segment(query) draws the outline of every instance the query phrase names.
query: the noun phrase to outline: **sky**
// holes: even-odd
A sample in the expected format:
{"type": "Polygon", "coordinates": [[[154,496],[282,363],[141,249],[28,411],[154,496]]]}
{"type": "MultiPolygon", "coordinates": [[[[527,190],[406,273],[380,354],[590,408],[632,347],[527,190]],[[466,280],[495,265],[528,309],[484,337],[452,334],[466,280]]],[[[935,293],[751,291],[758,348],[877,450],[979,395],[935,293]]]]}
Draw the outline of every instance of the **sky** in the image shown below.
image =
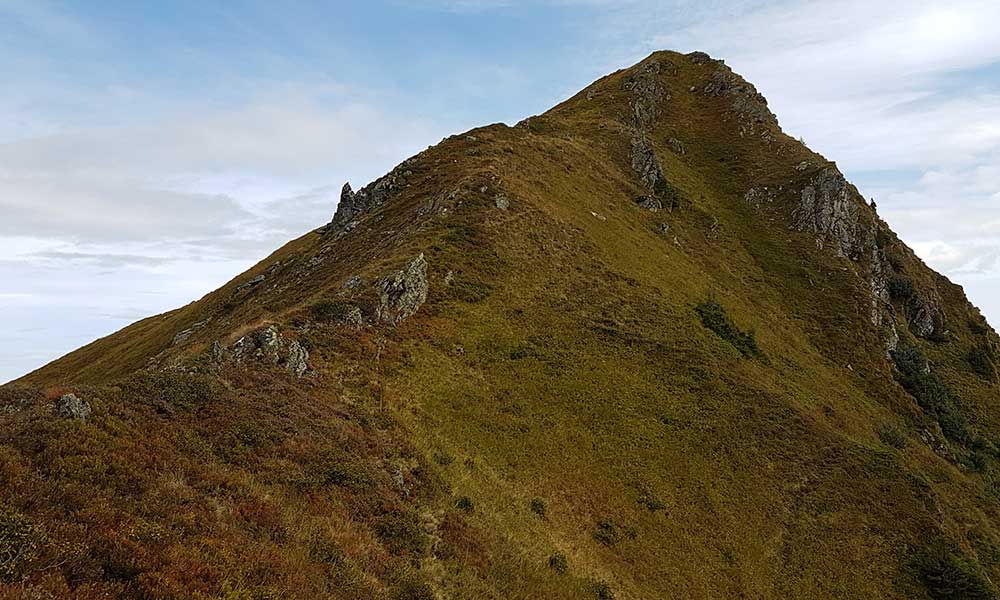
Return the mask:
{"type": "Polygon", "coordinates": [[[174,0],[165,2],[0,0],[0,349],[0,383],[144,317],[184,305],[215,289],[291,239],[329,221],[345,180],[359,187],[445,136],[488,123],[512,123],[547,109],[605,74],[633,64],[656,49],[705,50],[748,78],[765,95],[785,130],[834,161],[920,257],[961,285],[994,325],[1000,324],[1000,34],[1000,3],[995,0],[908,1],[817,0],[371,0],[360,2],[174,0]]]}

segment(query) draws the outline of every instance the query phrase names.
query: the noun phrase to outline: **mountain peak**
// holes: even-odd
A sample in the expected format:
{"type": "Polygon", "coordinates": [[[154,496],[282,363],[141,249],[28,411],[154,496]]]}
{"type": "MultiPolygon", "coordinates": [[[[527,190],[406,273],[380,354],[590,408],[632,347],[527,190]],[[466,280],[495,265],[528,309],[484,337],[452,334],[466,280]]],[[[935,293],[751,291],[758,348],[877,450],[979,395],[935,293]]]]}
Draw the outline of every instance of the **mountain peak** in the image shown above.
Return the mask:
{"type": "Polygon", "coordinates": [[[358,190],[346,183],[332,221],[289,243],[225,286],[186,307],[144,320],[66,356],[0,391],[0,476],[4,479],[0,534],[0,591],[31,590],[33,597],[626,598],[901,598],[995,597],[1000,535],[995,506],[1000,433],[997,336],[957,286],[924,265],[832,163],[783,133],[757,88],[705,53],[656,52],[634,66],[603,78],[549,111],[513,126],[491,125],[447,138],[358,190]],[[69,396],[87,415],[70,419],[60,407],[69,396]]]}

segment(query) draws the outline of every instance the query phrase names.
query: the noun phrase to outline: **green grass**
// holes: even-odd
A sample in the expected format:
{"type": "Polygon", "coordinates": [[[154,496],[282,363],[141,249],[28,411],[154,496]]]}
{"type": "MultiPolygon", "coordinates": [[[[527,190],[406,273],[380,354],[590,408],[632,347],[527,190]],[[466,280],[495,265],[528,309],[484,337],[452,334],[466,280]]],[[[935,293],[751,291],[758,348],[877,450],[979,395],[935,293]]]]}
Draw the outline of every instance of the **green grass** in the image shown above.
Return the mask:
{"type": "Polygon", "coordinates": [[[387,205],[340,240],[310,232],[221,289],[182,309],[135,324],[1,390],[0,495],[0,554],[15,555],[0,593],[70,598],[73,586],[95,597],[218,598],[300,597],[319,598],[943,598],[992,592],[989,581],[1000,576],[994,440],[1000,439],[995,383],[985,371],[993,334],[957,288],[934,275],[885,231],[878,238],[910,285],[891,283],[894,300],[936,289],[952,336],[936,342],[915,339],[899,314],[900,347],[889,361],[881,332],[871,325],[869,283],[861,267],[788,227],[798,190],[814,173],[795,170],[804,159],[821,168],[826,161],[776,130],[742,133],[730,99],[699,94],[718,64],[696,65],[680,54],[659,54],[662,84],[671,97],[649,134],[679,204],[654,215],[632,202],[643,190],[629,164],[629,69],[610,76],[523,127],[491,126],[445,140],[408,163],[406,183],[387,205]],[[338,328],[348,305],[373,313],[373,286],[343,287],[353,276],[372,283],[422,251],[429,262],[428,303],[398,327],[338,328]],[[229,343],[266,323],[309,346],[312,375],[297,381],[278,367],[211,363],[211,342],[229,343]],[[49,403],[68,390],[92,403],[95,413],[85,421],[55,419],[49,403]],[[749,187],[766,185],[785,190],[759,212],[742,200],[749,187]],[[176,331],[207,321],[184,345],[170,345],[176,331]],[[239,283],[264,273],[268,284],[238,292],[239,283]],[[498,210],[493,199],[501,190],[510,200],[509,210],[498,210]],[[670,137],[684,142],[684,156],[666,149],[670,137]]]}

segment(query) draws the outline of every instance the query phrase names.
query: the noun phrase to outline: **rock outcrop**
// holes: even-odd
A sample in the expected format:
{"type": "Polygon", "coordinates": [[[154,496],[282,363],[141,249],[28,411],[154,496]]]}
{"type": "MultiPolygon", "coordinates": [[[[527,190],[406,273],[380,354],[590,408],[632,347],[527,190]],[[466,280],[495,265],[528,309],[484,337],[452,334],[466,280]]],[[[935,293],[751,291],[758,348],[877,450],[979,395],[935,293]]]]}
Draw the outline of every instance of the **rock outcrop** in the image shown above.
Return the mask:
{"type": "Polygon", "coordinates": [[[88,402],[78,397],[74,394],[70,393],[62,396],[55,401],[55,411],[58,416],[65,418],[83,420],[90,416],[92,412],[92,408],[88,402]]]}
{"type": "Polygon", "coordinates": [[[340,200],[333,218],[329,224],[320,230],[323,233],[349,231],[355,227],[361,217],[384,205],[397,190],[404,186],[407,178],[412,175],[408,167],[412,165],[413,159],[409,159],[399,165],[386,175],[355,192],[348,182],[342,188],[340,200]]]}
{"type": "Polygon", "coordinates": [[[309,351],[296,340],[283,337],[274,326],[269,326],[254,331],[240,338],[229,348],[217,343],[212,348],[213,359],[219,364],[230,358],[237,364],[246,364],[254,361],[266,364],[283,366],[287,371],[296,377],[302,377],[309,369],[309,351]]]}
{"type": "Polygon", "coordinates": [[[709,96],[722,97],[728,97],[731,101],[732,110],[740,117],[740,136],[756,133],[761,126],[779,128],[777,119],[768,107],[767,100],[754,86],[732,71],[728,66],[719,65],[707,84],[702,89],[702,93],[709,96]]]}
{"type": "Polygon", "coordinates": [[[427,263],[422,253],[412,260],[402,269],[384,278],[378,282],[377,287],[379,302],[376,312],[377,319],[388,324],[396,324],[414,314],[426,300],[429,287],[427,273],[427,263]]]}

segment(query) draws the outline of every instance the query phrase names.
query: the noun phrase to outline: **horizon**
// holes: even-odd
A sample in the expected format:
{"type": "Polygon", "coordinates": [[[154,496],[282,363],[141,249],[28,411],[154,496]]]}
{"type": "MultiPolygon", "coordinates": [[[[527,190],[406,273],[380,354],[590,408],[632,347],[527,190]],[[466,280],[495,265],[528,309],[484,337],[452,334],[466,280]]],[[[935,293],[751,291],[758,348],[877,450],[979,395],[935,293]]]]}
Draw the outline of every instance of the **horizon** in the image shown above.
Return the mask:
{"type": "Polygon", "coordinates": [[[0,102],[1,207],[6,217],[0,230],[3,328],[0,338],[0,382],[15,379],[86,343],[143,318],[181,307],[222,285],[290,240],[330,221],[344,181],[358,188],[445,136],[497,121],[510,124],[548,109],[609,72],[632,65],[655,50],[704,51],[730,65],[763,93],[785,130],[837,164],[866,197],[876,199],[881,216],[929,265],[962,286],[992,324],[1000,321],[1000,41],[990,29],[1000,7],[985,1],[957,1],[944,8],[927,1],[891,2],[874,8],[854,0],[832,8],[820,2],[760,1],[718,3],[580,0],[379,2],[335,8],[302,1],[292,12],[249,1],[225,10],[177,1],[167,11],[111,2],[97,9],[75,2],[47,3],[0,0],[3,59],[13,92],[0,102]]]}

